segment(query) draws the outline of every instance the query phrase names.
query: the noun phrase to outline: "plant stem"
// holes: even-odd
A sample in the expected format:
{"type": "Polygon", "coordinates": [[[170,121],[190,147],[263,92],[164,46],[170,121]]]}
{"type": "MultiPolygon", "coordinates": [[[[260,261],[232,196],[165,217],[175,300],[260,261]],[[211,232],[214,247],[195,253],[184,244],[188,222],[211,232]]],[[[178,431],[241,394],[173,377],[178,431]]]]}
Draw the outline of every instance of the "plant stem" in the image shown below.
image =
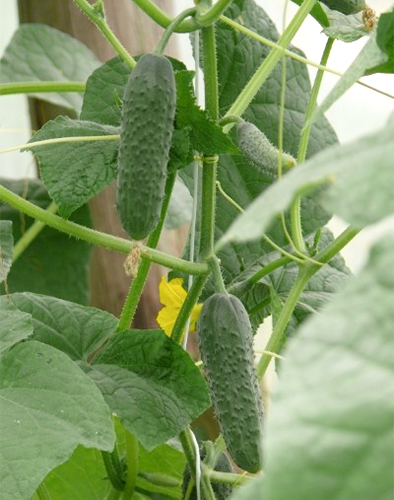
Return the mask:
{"type": "Polygon", "coordinates": [[[0,95],[5,95],[25,93],[29,93],[64,92],[84,92],[86,87],[85,82],[71,81],[33,81],[31,82],[20,82],[4,83],[0,84],[0,95]]]}
{"type": "MultiPolygon", "coordinates": [[[[38,235],[43,229],[46,225],[45,223],[36,220],[16,243],[13,250],[13,264],[20,256],[38,235]]],[[[53,201],[46,209],[47,213],[56,214],[58,207],[53,201]]]]}
{"type": "MultiPolygon", "coordinates": [[[[269,341],[265,349],[272,352],[276,353],[283,343],[287,325],[290,319],[299,298],[304,288],[313,275],[320,269],[320,265],[309,263],[301,269],[298,277],[282,309],[269,341]]],[[[329,262],[341,249],[359,233],[359,229],[350,226],[337,237],[326,249],[319,253],[316,257],[320,262],[325,263],[329,262]]],[[[259,380],[263,377],[269,364],[271,359],[271,355],[263,355],[258,363],[257,372],[259,380]]]]}
{"type": "MultiPolygon", "coordinates": [[[[304,125],[301,134],[297,159],[297,163],[300,164],[304,162],[306,158],[307,150],[311,128],[310,118],[312,115],[315,108],[324,73],[324,69],[319,69],[316,75],[310,96],[305,116],[304,125]]],[[[328,61],[329,55],[335,39],[333,38],[328,38],[321,59],[321,66],[324,67],[328,61]]]]}
{"type": "MultiPolygon", "coordinates": [[[[166,29],[171,23],[173,19],[170,17],[151,0],[133,0],[135,4],[139,6],[146,14],[158,24],[166,29]]],[[[197,22],[193,19],[182,21],[176,29],[176,33],[186,33],[197,30],[200,26],[196,23],[197,22]]]]}
{"type": "Polygon", "coordinates": [[[213,275],[215,284],[216,291],[226,295],[228,295],[223,279],[223,278],[220,267],[220,262],[218,258],[215,255],[208,260],[209,264],[212,270],[213,275]]]}
{"type": "MultiPolygon", "coordinates": [[[[196,464],[195,453],[193,443],[191,436],[191,432],[189,428],[187,428],[179,434],[179,438],[186,458],[193,478],[195,481],[195,476],[196,464]]],[[[203,500],[215,500],[215,496],[212,489],[209,479],[205,474],[202,474],[201,484],[202,496],[203,500]]]]}
{"type": "Polygon", "coordinates": [[[4,153],[22,150],[28,151],[34,148],[51,145],[54,144],[78,142],[106,141],[118,140],[120,139],[120,135],[114,134],[115,135],[92,136],[87,136],[61,137],[52,139],[48,139],[40,141],[26,143],[22,145],[19,145],[8,148],[0,149],[0,153],[4,153]]]}
{"type": "Polygon", "coordinates": [[[217,0],[215,4],[209,9],[204,12],[198,13],[196,21],[201,26],[206,26],[210,25],[217,20],[226,9],[233,0],[217,0]]]}
{"type": "MultiPolygon", "coordinates": [[[[312,123],[310,122],[310,118],[315,108],[319,91],[324,73],[323,69],[319,69],[316,75],[314,83],[311,92],[306,112],[304,126],[302,130],[298,152],[297,163],[300,164],[305,161],[307,152],[312,123]]],[[[301,251],[305,251],[305,244],[303,239],[301,221],[301,197],[297,196],[293,202],[290,209],[292,235],[296,248],[301,251]]],[[[321,65],[326,65],[332,46],[334,42],[334,38],[328,38],[321,60],[321,65]]]]}
{"type": "Polygon", "coordinates": [[[249,476],[243,474],[220,472],[222,471],[217,471],[208,467],[204,463],[202,467],[204,472],[209,478],[213,482],[224,484],[237,485],[242,484],[248,482],[253,478],[249,476]]]}
{"type": "MultiPolygon", "coordinates": [[[[143,258],[139,266],[136,277],[134,278],[124,305],[122,311],[119,321],[117,331],[122,331],[130,327],[143,291],[149,272],[151,265],[151,261],[143,258]]],[[[165,195],[161,211],[160,220],[157,226],[148,238],[147,245],[148,248],[155,249],[158,243],[164,223],[172,192],[176,177],[176,169],[168,173],[165,188],[165,195]]]]}
{"type": "MultiPolygon", "coordinates": [[[[232,115],[241,116],[254,98],[262,85],[266,80],[273,70],[278,62],[284,54],[284,49],[288,46],[300,27],[314,5],[316,0],[304,0],[294,17],[278,41],[278,47],[272,50],[260,66],[244,88],[228,111],[225,116],[232,115]]],[[[227,129],[231,128],[231,124],[228,124],[227,129]]]]}
{"type": "Polygon", "coordinates": [[[172,330],[171,337],[174,341],[174,342],[179,343],[181,340],[184,332],[185,326],[198,299],[205,284],[207,277],[205,276],[198,276],[193,282],[192,286],[188,292],[185,300],[183,303],[178,315],[176,319],[172,330]]]}
{"type": "Polygon", "coordinates": [[[113,489],[112,489],[108,494],[105,500],[118,500],[120,497],[122,493],[123,492],[113,489]]]}
{"type": "MultiPolygon", "coordinates": [[[[201,216],[200,258],[204,258],[213,253],[215,222],[216,188],[216,171],[218,156],[203,157],[201,216]]],[[[216,49],[214,27],[210,26],[202,30],[203,57],[204,71],[205,93],[205,106],[212,119],[217,122],[219,117],[218,106],[217,62],[216,59],[216,49]]]]}
{"type": "Polygon", "coordinates": [[[126,449],[127,469],[127,473],[126,482],[123,493],[122,500],[132,500],[136,484],[139,465],[138,463],[139,459],[139,448],[138,441],[135,436],[126,430],[126,449]]]}
{"type": "Polygon", "coordinates": [[[167,27],[158,44],[155,51],[156,54],[162,54],[171,36],[176,30],[176,29],[185,18],[190,17],[195,15],[197,10],[196,8],[190,8],[183,11],[176,17],[172,21],[167,27]]]}
{"type": "MultiPolygon", "coordinates": [[[[75,223],[53,214],[49,213],[45,210],[24,199],[6,188],[0,185],[0,199],[26,214],[44,223],[49,226],[76,238],[81,239],[95,245],[125,253],[129,253],[133,248],[135,244],[131,241],[94,230],[75,223]]],[[[158,264],[190,274],[200,276],[207,275],[210,271],[207,263],[194,263],[172,256],[160,251],[141,245],[141,255],[147,259],[158,264]]]]}
{"type": "Polygon", "coordinates": [[[85,0],[74,0],[75,4],[79,7],[90,20],[95,24],[115,50],[120,56],[131,68],[135,68],[136,62],[134,59],[123,46],[120,41],[113,32],[108,25],[105,17],[102,2],[100,5],[101,9],[95,8],[85,0]]]}
{"type": "MultiPolygon", "coordinates": [[[[316,271],[312,268],[313,264],[307,267],[303,268],[300,272],[298,277],[282,309],[271,336],[265,349],[268,351],[277,352],[281,344],[289,321],[299,298],[305,286],[316,271]]],[[[267,369],[272,357],[266,354],[261,357],[257,367],[257,371],[258,379],[261,380],[267,369]]]]}
{"type": "Polygon", "coordinates": [[[49,494],[45,485],[46,484],[41,483],[38,487],[36,491],[37,495],[38,496],[40,500],[51,500],[51,498],[49,494]]]}

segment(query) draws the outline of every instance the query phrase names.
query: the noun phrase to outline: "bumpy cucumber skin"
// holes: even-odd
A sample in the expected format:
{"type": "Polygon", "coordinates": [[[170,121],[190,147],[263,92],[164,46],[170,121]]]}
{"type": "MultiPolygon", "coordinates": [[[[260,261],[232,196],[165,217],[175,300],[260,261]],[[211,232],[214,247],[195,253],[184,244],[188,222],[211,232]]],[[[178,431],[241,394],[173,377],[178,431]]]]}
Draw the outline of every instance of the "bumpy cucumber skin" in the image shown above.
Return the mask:
{"type": "MultiPolygon", "coordinates": [[[[261,131],[254,125],[248,122],[242,122],[237,127],[237,145],[238,147],[258,170],[273,175],[277,175],[278,163],[278,158],[279,152],[269,140],[262,131],[261,131]]],[[[282,167],[285,172],[295,166],[295,159],[290,155],[283,153],[282,156],[282,167]]]]}
{"type": "Polygon", "coordinates": [[[346,15],[355,14],[363,10],[365,6],[365,0],[321,0],[321,2],[331,9],[336,10],[346,15]]]}
{"type": "MultiPolygon", "coordinates": [[[[216,500],[226,500],[231,494],[233,489],[231,485],[227,484],[219,483],[212,483],[212,487],[215,494],[216,500]]],[[[233,472],[232,467],[226,455],[222,454],[219,458],[216,464],[214,469],[217,471],[226,472],[233,472]]],[[[191,477],[190,473],[190,469],[187,463],[183,473],[182,492],[182,498],[184,498],[191,477]]],[[[189,500],[197,500],[197,492],[195,486],[190,493],[189,500]]],[[[202,460],[205,456],[204,451],[201,455],[202,460]]]]}
{"type": "Polygon", "coordinates": [[[164,196],[168,160],[174,124],[176,97],[174,73],[170,61],[163,56],[154,54],[145,54],[139,60],[131,74],[125,89],[122,113],[117,182],[117,208],[124,229],[135,240],[144,239],[157,225],[164,196]]]}
{"type": "Polygon", "coordinates": [[[213,295],[204,303],[200,316],[197,329],[199,346],[208,382],[211,397],[220,426],[229,452],[235,463],[240,467],[250,472],[258,472],[262,466],[262,451],[261,453],[263,407],[254,365],[253,342],[253,334],[247,313],[241,301],[236,296],[217,293],[213,295]]]}

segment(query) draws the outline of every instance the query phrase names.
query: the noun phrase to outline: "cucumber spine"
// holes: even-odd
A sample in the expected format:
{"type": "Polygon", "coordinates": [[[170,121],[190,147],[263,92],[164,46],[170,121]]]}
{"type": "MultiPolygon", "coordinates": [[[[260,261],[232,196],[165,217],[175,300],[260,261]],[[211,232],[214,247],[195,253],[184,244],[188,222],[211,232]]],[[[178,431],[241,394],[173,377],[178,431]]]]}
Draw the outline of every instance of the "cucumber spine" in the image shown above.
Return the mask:
{"type": "Polygon", "coordinates": [[[122,112],[120,141],[118,161],[117,192],[117,208],[124,229],[134,240],[142,240],[155,229],[160,218],[160,211],[163,202],[168,163],[174,124],[176,97],[174,72],[171,63],[166,57],[155,54],[145,54],[139,60],[130,76],[125,89],[122,112]]]}

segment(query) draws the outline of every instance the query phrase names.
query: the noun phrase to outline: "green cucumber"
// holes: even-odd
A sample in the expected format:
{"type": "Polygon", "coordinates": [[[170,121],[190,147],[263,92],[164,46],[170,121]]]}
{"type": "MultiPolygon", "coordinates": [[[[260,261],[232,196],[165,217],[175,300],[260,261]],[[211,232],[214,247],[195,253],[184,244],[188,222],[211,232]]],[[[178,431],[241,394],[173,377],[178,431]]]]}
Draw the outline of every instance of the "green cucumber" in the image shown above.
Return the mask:
{"type": "Polygon", "coordinates": [[[131,74],[125,89],[122,111],[117,183],[117,208],[124,229],[134,240],[142,240],[155,229],[160,218],[161,207],[163,202],[168,163],[174,124],[176,97],[174,73],[170,61],[164,56],[153,54],[145,54],[139,60],[131,74]]]}
{"type": "MultiPolygon", "coordinates": [[[[237,125],[237,146],[245,155],[256,168],[258,170],[272,175],[276,175],[278,170],[278,165],[279,151],[269,140],[262,131],[261,131],[254,125],[248,122],[243,121],[237,125]]],[[[296,165],[295,159],[290,155],[286,153],[282,153],[282,166],[284,173],[296,165]]]]}
{"type": "Polygon", "coordinates": [[[365,0],[319,0],[324,4],[332,10],[336,10],[346,15],[355,14],[363,10],[365,6],[365,0]]]}
{"type": "Polygon", "coordinates": [[[207,377],[210,394],[228,451],[236,464],[241,468],[250,472],[258,472],[262,466],[262,424],[263,410],[261,397],[254,364],[253,343],[253,334],[248,315],[241,301],[236,296],[217,293],[208,298],[203,305],[197,328],[199,348],[207,377]]]}
{"type": "MultiPolygon", "coordinates": [[[[216,500],[226,500],[231,494],[233,489],[231,485],[222,483],[212,483],[212,487],[215,494],[216,500]]],[[[233,472],[230,462],[225,454],[221,454],[218,459],[214,468],[214,470],[222,472],[233,472]]],[[[191,476],[190,471],[188,464],[186,464],[183,475],[182,488],[182,498],[184,498],[188,488],[191,476]]],[[[189,500],[197,500],[197,493],[195,485],[190,493],[189,500]]],[[[204,458],[206,454],[204,450],[201,454],[201,459],[205,459],[204,458]]]]}

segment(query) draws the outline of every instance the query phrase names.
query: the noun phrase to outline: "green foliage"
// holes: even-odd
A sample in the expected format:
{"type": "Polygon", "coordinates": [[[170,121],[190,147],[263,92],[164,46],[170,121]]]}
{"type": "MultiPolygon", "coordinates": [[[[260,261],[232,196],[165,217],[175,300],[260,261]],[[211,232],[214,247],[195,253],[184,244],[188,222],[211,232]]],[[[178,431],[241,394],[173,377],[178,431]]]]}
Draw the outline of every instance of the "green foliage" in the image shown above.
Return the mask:
{"type": "Polygon", "coordinates": [[[109,412],[100,393],[91,380],[64,354],[50,346],[32,340],[16,345],[2,356],[0,368],[0,396],[2,401],[0,409],[0,418],[2,427],[0,481],[2,485],[2,497],[6,500],[25,500],[31,496],[41,481],[49,471],[67,459],[78,444],[105,450],[111,450],[114,442],[114,434],[109,412]],[[22,448],[15,446],[16,442],[21,444],[22,448]]]}
{"type": "Polygon", "coordinates": [[[58,299],[53,297],[28,293],[16,293],[9,296],[0,297],[0,310],[8,310],[9,304],[23,315],[28,315],[34,331],[32,338],[36,340],[54,347],[68,355],[73,360],[87,361],[103,343],[117,330],[117,319],[109,313],[97,309],[58,299]]]}
{"type": "Polygon", "coordinates": [[[98,386],[111,410],[117,414],[125,427],[135,434],[144,447],[149,450],[175,436],[210,405],[205,382],[188,354],[172,341],[161,330],[129,330],[118,334],[110,340],[105,349],[95,360],[92,366],[85,366],[87,373],[98,386]]]}
{"type": "MultiPolygon", "coordinates": [[[[68,235],[59,232],[49,227],[45,227],[21,255],[13,265],[7,279],[9,293],[28,291],[41,294],[49,295],[81,304],[86,304],[88,300],[88,264],[91,248],[86,242],[71,240],[68,235]]],[[[32,179],[12,181],[1,179],[1,184],[40,207],[47,208],[51,200],[41,181],[32,179]]],[[[34,221],[14,208],[1,202],[0,207],[0,218],[11,220],[13,224],[13,235],[15,243],[19,240],[34,221]]],[[[84,226],[90,226],[90,219],[87,207],[81,207],[70,219],[84,226]]],[[[4,287],[0,292],[4,294],[4,287]]]]}
{"type": "MultiPolygon", "coordinates": [[[[372,251],[366,268],[353,279],[339,251],[363,228],[394,214],[392,147],[394,116],[383,129],[344,146],[336,144],[336,136],[323,114],[362,76],[378,72],[394,73],[393,10],[381,15],[374,31],[366,32],[362,0],[293,0],[301,7],[281,35],[254,0],[196,2],[196,15],[181,24],[180,30],[197,29],[203,18],[199,60],[205,79],[205,109],[198,106],[193,86],[194,74],[182,62],[152,53],[131,58],[107,24],[102,1],[73,0],[121,55],[101,65],[86,47],[69,36],[43,25],[23,25],[15,34],[0,61],[0,95],[23,91],[69,109],[75,119],[60,116],[44,125],[30,142],[50,140],[45,146],[27,145],[38,161],[42,180],[1,181],[0,190],[0,323],[0,487],[4,500],[181,500],[183,472],[194,477],[196,444],[188,427],[211,405],[205,375],[223,436],[206,444],[207,456],[201,471],[201,500],[279,500],[388,498],[394,489],[391,472],[394,458],[391,442],[394,412],[389,385],[394,371],[390,347],[393,313],[393,237],[386,236],[372,251]],[[312,89],[304,59],[286,58],[286,64],[278,64],[285,48],[302,56],[290,43],[308,13],[320,23],[327,36],[349,42],[368,34],[365,46],[319,107],[320,71],[312,89]],[[89,293],[87,273],[90,250],[87,240],[113,250],[131,251],[126,264],[137,272],[120,319],[87,305],[89,293]],[[126,330],[140,298],[152,260],[167,265],[187,289],[191,283],[184,269],[196,276],[190,293],[180,290],[180,281],[160,287],[161,317],[173,330],[173,339],[160,330],[126,330]],[[139,219],[131,235],[140,240],[157,227],[145,245],[91,230],[86,203],[117,178],[122,222],[139,219]],[[197,219],[182,259],[156,249],[162,227],[175,228],[191,220],[194,195],[197,219]],[[272,359],[272,353],[281,353],[286,359],[277,366],[280,380],[262,436],[262,405],[258,384],[272,359]],[[198,332],[201,359],[197,364],[176,342],[201,309],[198,332]],[[254,368],[253,331],[271,314],[273,330],[264,354],[254,368]],[[352,224],[336,239],[325,225],[333,214],[352,224]],[[223,451],[248,472],[265,471],[256,478],[233,472],[223,451]],[[283,178],[277,179],[279,143],[283,151],[283,178]],[[254,38],[250,30],[280,45],[269,47],[254,38]],[[194,239],[194,262],[186,262],[194,239]],[[236,24],[221,23],[223,11],[236,24]],[[162,206],[163,187],[172,193],[162,206]]],[[[172,34],[171,20],[149,0],[135,2],[149,15],[172,34]]],[[[333,40],[327,44],[322,61],[326,61],[333,40]]],[[[197,496],[194,486],[188,500],[197,496]]]]}
{"type": "Polygon", "coordinates": [[[18,311],[18,310],[11,301],[7,300],[8,301],[0,300],[0,321],[1,325],[0,338],[0,353],[22,340],[32,335],[33,331],[32,319],[30,314],[18,311]]]}
{"type": "MultiPolygon", "coordinates": [[[[67,218],[77,209],[83,205],[92,197],[115,179],[117,170],[118,141],[90,141],[88,142],[79,142],[59,143],[31,149],[38,162],[42,178],[48,191],[49,196],[55,201],[59,208],[59,212],[63,217],[67,218]]],[[[61,137],[88,136],[102,136],[119,134],[119,129],[114,127],[101,125],[93,122],[74,120],[64,116],[60,116],[48,122],[33,136],[30,142],[34,142],[61,137]]]]}
{"type": "Polygon", "coordinates": [[[199,348],[207,377],[212,400],[230,455],[238,466],[250,472],[258,472],[262,466],[261,446],[262,442],[262,403],[257,381],[257,377],[253,367],[254,358],[253,351],[253,336],[247,312],[239,299],[231,295],[225,295],[217,293],[213,295],[204,303],[198,325],[198,332],[199,348]]]}
{"type": "MultiPolygon", "coordinates": [[[[57,81],[61,82],[76,81],[84,82],[92,72],[99,66],[99,62],[92,52],[83,44],[70,36],[46,25],[38,24],[22,24],[14,35],[0,61],[0,83],[39,81],[57,81]],[[28,65],[26,61],[26,54],[28,54],[28,65]]],[[[79,113],[82,103],[82,95],[75,93],[41,93],[33,92],[29,94],[79,113]]]]}

